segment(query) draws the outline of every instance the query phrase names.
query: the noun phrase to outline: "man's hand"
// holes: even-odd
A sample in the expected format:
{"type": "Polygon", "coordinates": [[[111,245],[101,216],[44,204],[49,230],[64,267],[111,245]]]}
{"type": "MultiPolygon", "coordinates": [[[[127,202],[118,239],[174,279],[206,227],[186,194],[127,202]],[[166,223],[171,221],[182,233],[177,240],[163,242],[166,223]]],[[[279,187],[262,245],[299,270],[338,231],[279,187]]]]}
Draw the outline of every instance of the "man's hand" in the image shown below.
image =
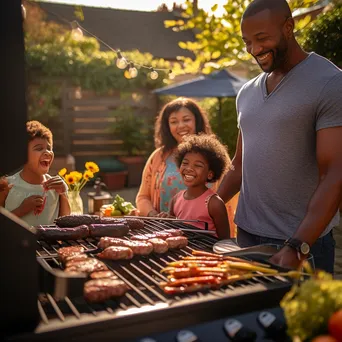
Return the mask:
{"type": "Polygon", "coordinates": [[[157,217],[164,218],[175,218],[175,217],[166,212],[161,212],[157,215],[156,215],[157,217]]]}
{"type": "Polygon", "coordinates": [[[289,268],[296,269],[300,266],[301,260],[298,259],[297,251],[292,248],[288,246],[284,246],[281,250],[272,256],[269,260],[272,263],[280,266],[285,268],[289,268]]]}
{"type": "Polygon", "coordinates": [[[39,210],[42,208],[44,199],[42,196],[37,195],[33,195],[29,197],[23,200],[23,201],[21,204],[18,209],[20,214],[20,216],[24,216],[31,212],[32,211],[39,210]]]}
{"type": "Polygon", "coordinates": [[[64,180],[59,176],[55,176],[43,183],[44,190],[46,191],[51,190],[55,190],[58,194],[62,194],[68,191],[68,187],[64,180]]]}

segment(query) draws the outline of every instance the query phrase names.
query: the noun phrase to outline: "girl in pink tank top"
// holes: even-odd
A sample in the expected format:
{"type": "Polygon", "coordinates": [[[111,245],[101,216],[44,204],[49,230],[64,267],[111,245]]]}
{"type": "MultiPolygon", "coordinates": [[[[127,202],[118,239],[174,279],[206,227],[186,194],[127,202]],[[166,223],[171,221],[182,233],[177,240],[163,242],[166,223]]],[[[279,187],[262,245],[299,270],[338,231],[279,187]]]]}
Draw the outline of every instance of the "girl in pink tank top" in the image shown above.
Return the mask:
{"type": "MultiPolygon", "coordinates": [[[[187,136],[182,143],[178,145],[175,155],[175,160],[187,189],[180,192],[173,197],[171,201],[168,216],[173,216],[185,220],[199,220],[207,222],[209,230],[215,230],[217,235],[220,239],[229,238],[230,234],[229,224],[226,207],[222,199],[214,192],[205,185],[209,182],[214,182],[218,180],[228,168],[230,160],[225,146],[221,144],[215,135],[209,135],[202,134],[187,136]]],[[[191,224],[204,230],[204,222],[191,224]]],[[[160,216],[165,216],[165,213],[161,213],[160,216]]]]}

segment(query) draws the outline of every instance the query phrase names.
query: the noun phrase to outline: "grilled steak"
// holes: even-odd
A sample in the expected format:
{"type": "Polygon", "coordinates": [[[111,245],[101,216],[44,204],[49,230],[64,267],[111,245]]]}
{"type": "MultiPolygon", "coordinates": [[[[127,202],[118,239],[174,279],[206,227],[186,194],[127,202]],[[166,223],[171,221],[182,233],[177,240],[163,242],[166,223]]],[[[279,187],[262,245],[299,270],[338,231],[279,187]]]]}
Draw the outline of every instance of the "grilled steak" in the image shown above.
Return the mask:
{"type": "Polygon", "coordinates": [[[164,253],[168,251],[168,243],[165,241],[161,239],[157,238],[151,238],[153,239],[149,239],[149,241],[153,246],[153,251],[156,253],[160,254],[164,253]]]}
{"type": "Polygon", "coordinates": [[[77,240],[87,238],[89,235],[89,229],[86,225],[82,225],[80,226],[68,228],[52,227],[43,228],[45,227],[37,227],[37,239],[40,240],[52,241],[57,240],[77,240]]]}
{"type": "Polygon", "coordinates": [[[127,218],[126,220],[128,224],[130,229],[134,230],[136,229],[140,229],[144,228],[144,221],[140,219],[134,218],[127,218]]]}
{"type": "Polygon", "coordinates": [[[88,225],[93,224],[100,223],[100,217],[97,215],[65,215],[67,216],[62,216],[56,219],[55,222],[58,227],[76,227],[82,225],[88,225]]]}
{"type": "Polygon", "coordinates": [[[115,260],[132,259],[133,257],[133,251],[129,247],[117,246],[111,246],[109,247],[108,247],[102,252],[97,255],[99,258],[115,260]]]}
{"type": "Polygon", "coordinates": [[[116,297],[124,295],[128,289],[128,287],[123,281],[116,279],[98,279],[94,280],[90,280],[85,283],[84,290],[84,296],[87,301],[93,303],[102,302],[107,300],[112,297],[116,297]]]}
{"type": "Polygon", "coordinates": [[[68,247],[63,247],[59,249],[58,249],[57,253],[60,260],[64,263],[65,263],[66,259],[70,257],[82,254],[84,252],[84,248],[81,246],[72,246],[68,247]]]}
{"type": "Polygon", "coordinates": [[[90,258],[89,259],[78,261],[80,262],[76,262],[72,263],[69,267],[69,265],[65,268],[65,272],[72,272],[87,273],[87,274],[98,271],[107,271],[108,269],[106,265],[102,262],[96,259],[90,258]]]}
{"type": "Polygon", "coordinates": [[[175,236],[168,238],[165,240],[167,243],[170,249],[179,248],[183,248],[187,246],[188,244],[188,240],[186,237],[180,236],[175,236]]]}
{"type": "Polygon", "coordinates": [[[90,274],[90,278],[93,279],[102,279],[106,278],[117,279],[117,276],[111,271],[98,271],[90,274]]]}
{"type": "Polygon", "coordinates": [[[112,237],[121,237],[127,234],[129,230],[129,225],[125,222],[117,222],[117,223],[95,224],[93,224],[89,225],[89,230],[90,236],[95,237],[101,237],[105,236],[112,237]]]}

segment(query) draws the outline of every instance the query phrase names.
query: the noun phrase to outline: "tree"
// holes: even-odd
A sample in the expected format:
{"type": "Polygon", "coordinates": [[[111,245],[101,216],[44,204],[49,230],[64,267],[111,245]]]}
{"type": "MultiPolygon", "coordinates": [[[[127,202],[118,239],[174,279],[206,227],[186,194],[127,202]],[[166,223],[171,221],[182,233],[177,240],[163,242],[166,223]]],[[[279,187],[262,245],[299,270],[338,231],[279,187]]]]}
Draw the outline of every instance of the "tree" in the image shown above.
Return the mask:
{"type": "Polygon", "coordinates": [[[326,12],[321,14],[304,32],[302,41],[304,48],[308,51],[314,51],[319,54],[324,56],[340,67],[342,67],[342,25],[341,21],[342,13],[342,2],[326,12]]]}
{"type": "MultiPolygon", "coordinates": [[[[212,14],[207,12],[202,9],[194,10],[193,2],[189,0],[185,1],[185,8],[182,14],[183,20],[173,20],[165,21],[165,26],[171,28],[175,31],[192,30],[195,32],[195,42],[180,42],[179,46],[184,49],[188,49],[194,53],[196,57],[194,61],[189,58],[180,58],[185,64],[184,73],[193,72],[200,70],[205,73],[209,73],[216,68],[229,67],[239,63],[244,64],[253,69],[253,64],[249,63],[251,58],[246,52],[244,48],[244,44],[241,38],[240,27],[240,23],[243,13],[251,0],[228,0],[224,7],[225,11],[223,15],[219,16],[215,15],[218,5],[216,4],[211,8],[212,14]]],[[[290,5],[292,10],[302,7],[312,6],[318,0],[290,0],[290,5]]],[[[310,21],[310,17],[306,17],[297,23],[297,30],[303,29],[310,21]]]]}

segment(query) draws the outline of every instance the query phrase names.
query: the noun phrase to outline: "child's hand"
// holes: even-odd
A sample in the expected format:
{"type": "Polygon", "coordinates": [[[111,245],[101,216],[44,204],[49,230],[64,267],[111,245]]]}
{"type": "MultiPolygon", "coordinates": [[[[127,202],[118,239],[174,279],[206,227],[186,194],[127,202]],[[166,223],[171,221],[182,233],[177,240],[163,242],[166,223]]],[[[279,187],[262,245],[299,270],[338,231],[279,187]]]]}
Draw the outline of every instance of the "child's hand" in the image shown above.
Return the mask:
{"type": "Polygon", "coordinates": [[[55,176],[43,183],[44,190],[46,191],[51,190],[55,190],[58,194],[62,194],[68,191],[68,187],[64,180],[59,176],[55,176]]]}
{"type": "Polygon", "coordinates": [[[7,195],[9,191],[13,186],[13,184],[10,184],[9,186],[7,179],[5,177],[1,177],[0,180],[0,192],[5,192],[7,195]]]}
{"type": "Polygon", "coordinates": [[[39,209],[43,206],[44,198],[41,196],[37,195],[33,195],[29,197],[25,199],[24,199],[19,208],[22,215],[23,216],[31,212],[32,211],[41,210],[39,209]]]}

